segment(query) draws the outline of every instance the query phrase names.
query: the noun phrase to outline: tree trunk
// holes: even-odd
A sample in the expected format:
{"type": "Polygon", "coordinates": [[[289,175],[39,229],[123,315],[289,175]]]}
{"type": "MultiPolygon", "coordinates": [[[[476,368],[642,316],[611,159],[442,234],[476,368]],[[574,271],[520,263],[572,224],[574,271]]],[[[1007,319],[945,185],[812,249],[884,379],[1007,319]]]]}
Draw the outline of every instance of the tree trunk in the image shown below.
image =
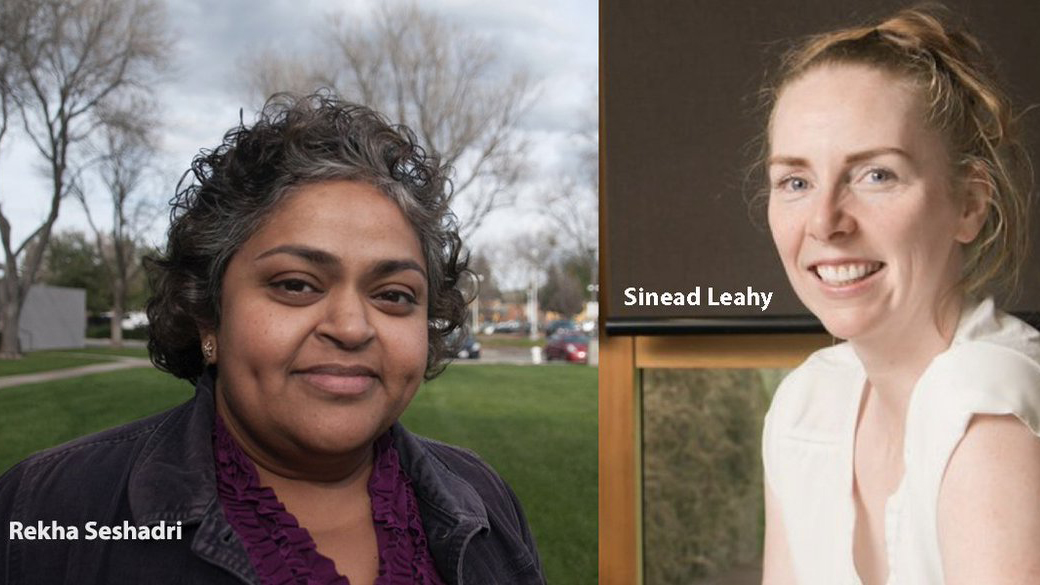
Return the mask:
{"type": "Polygon", "coordinates": [[[122,288],[122,284],[117,278],[113,285],[113,294],[114,300],[111,313],[112,313],[110,327],[110,346],[116,348],[121,348],[123,345],[123,336],[122,323],[124,316],[124,306],[122,288]]]}
{"type": "Polygon", "coordinates": [[[16,359],[21,357],[19,337],[19,321],[22,301],[17,282],[10,282],[10,276],[5,275],[2,282],[4,290],[2,308],[3,323],[2,330],[2,341],[0,341],[0,359],[16,359]]]}
{"type": "Polygon", "coordinates": [[[122,321],[124,317],[122,308],[113,308],[110,329],[110,346],[114,348],[119,348],[123,347],[123,338],[122,321]]]}

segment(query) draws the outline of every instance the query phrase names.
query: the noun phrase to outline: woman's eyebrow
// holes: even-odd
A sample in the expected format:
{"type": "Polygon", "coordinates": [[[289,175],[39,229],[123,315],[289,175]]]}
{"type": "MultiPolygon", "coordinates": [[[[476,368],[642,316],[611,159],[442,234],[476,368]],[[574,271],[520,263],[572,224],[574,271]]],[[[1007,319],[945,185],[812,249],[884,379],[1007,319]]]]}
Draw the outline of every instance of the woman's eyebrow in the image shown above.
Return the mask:
{"type": "Polygon", "coordinates": [[[413,270],[419,272],[425,280],[428,280],[427,273],[420,264],[413,260],[409,259],[389,259],[378,262],[370,273],[377,278],[408,270],[413,270]]]}
{"type": "Polygon", "coordinates": [[[803,158],[790,156],[778,155],[770,157],[767,161],[767,166],[780,165],[795,167],[804,167],[809,166],[808,160],[803,158]]]}
{"type": "Polygon", "coordinates": [[[866,150],[851,154],[846,157],[846,163],[852,163],[861,162],[881,155],[892,154],[900,156],[908,160],[913,161],[912,157],[903,149],[896,147],[880,147],[866,150]]]}
{"type": "Polygon", "coordinates": [[[282,254],[286,254],[298,257],[310,263],[328,268],[336,267],[339,263],[339,259],[332,254],[323,250],[306,246],[296,245],[281,245],[270,249],[258,255],[254,260],[259,260],[273,255],[282,254]]]}
{"type": "MultiPolygon", "coordinates": [[[[897,147],[879,147],[865,150],[847,155],[845,159],[846,164],[861,162],[881,155],[892,154],[900,156],[912,162],[914,160],[909,153],[902,149],[897,147]]],[[[809,166],[808,160],[804,158],[791,156],[779,155],[768,158],[767,162],[767,166],[780,165],[795,167],[802,167],[809,166]]]]}
{"type": "MultiPolygon", "coordinates": [[[[267,257],[279,254],[288,254],[302,259],[308,262],[325,268],[338,270],[340,266],[340,259],[327,251],[306,246],[288,244],[274,247],[258,255],[254,260],[260,260],[267,257]]],[[[406,270],[413,270],[419,272],[425,279],[429,279],[425,270],[417,261],[406,259],[389,259],[378,261],[369,273],[374,277],[379,278],[406,270]]]]}

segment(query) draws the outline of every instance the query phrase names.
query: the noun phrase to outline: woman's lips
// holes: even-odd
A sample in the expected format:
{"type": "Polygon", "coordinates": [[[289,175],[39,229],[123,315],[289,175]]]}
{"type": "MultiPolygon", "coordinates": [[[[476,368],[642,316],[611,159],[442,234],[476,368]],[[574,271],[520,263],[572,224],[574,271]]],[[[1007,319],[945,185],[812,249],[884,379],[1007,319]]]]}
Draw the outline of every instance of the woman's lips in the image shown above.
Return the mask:
{"type": "Polygon", "coordinates": [[[296,372],[306,383],[324,392],[338,396],[350,397],[363,395],[373,388],[379,379],[375,371],[368,367],[355,365],[347,366],[329,364],[305,368],[296,372]]]}

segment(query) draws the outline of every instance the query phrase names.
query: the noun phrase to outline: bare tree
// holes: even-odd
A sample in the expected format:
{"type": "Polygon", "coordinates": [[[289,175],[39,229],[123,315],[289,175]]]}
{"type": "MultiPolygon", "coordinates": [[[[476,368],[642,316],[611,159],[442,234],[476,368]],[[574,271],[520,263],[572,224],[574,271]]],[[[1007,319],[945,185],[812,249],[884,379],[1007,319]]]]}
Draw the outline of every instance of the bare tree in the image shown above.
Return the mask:
{"type": "MultiPolygon", "coordinates": [[[[26,62],[31,55],[22,54],[20,49],[36,26],[39,6],[32,0],[0,0],[0,146],[1,148],[13,120],[18,117],[17,108],[19,99],[26,88],[25,68],[35,66],[32,62],[26,62]]],[[[3,239],[5,252],[3,267],[4,277],[0,283],[0,318],[5,323],[12,320],[12,316],[9,312],[11,305],[5,301],[17,293],[17,287],[11,287],[17,280],[8,279],[8,275],[17,275],[17,265],[8,245],[9,237],[9,226],[0,208],[0,239],[3,239]]],[[[0,358],[4,347],[0,344],[0,358]]],[[[17,323],[17,313],[13,317],[17,323]]]]}
{"type": "Polygon", "coordinates": [[[324,86],[330,85],[319,71],[332,67],[330,54],[320,55],[298,55],[282,50],[264,48],[241,59],[240,69],[246,72],[242,81],[250,98],[259,106],[269,97],[275,94],[284,92],[301,95],[307,95],[324,86]],[[314,63],[319,60],[320,64],[314,63]]]}
{"type": "Polygon", "coordinates": [[[105,102],[99,106],[97,116],[100,123],[92,140],[97,156],[96,172],[107,193],[111,212],[111,228],[101,230],[96,222],[81,181],[74,182],[71,190],[84,208],[104,274],[111,287],[111,318],[110,339],[113,347],[122,347],[122,323],[131,286],[139,277],[142,267],[139,257],[145,231],[153,224],[160,210],[153,200],[137,196],[148,173],[157,149],[157,137],[155,131],[158,125],[154,107],[144,99],[136,98],[118,107],[105,102]]]}
{"type": "Polygon", "coordinates": [[[498,286],[497,278],[489,260],[486,256],[478,252],[473,254],[470,259],[469,268],[478,278],[479,285],[478,290],[478,296],[479,302],[485,305],[501,298],[501,292],[498,286]]]}
{"type": "Polygon", "coordinates": [[[546,229],[523,231],[501,240],[484,252],[490,254],[490,259],[499,280],[499,286],[503,289],[515,289],[529,286],[532,281],[538,284],[543,283],[549,267],[555,258],[558,242],[554,234],[546,229]]]}
{"type": "Polygon", "coordinates": [[[575,255],[591,268],[596,265],[598,245],[598,211],[597,192],[595,188],[583,183],[577,178],[568,174],[560,174],[554,183],[543,191],[541,212],[551,223],[565,245],[573,251],[575,255]]]}
{"type": "Polygon", "coordinates": [[[579,126],[570,137],[574,146],[572,167],[556,174],[551,183],[543,188],[539,203],[539,212],[550,221],[563,242],[585,266],[595,284],[598,265],[598,194],[599,178],[598,155],[598,117],[594,102],[578,116],[579,126]]]}
{"type": "Polygon", "coordinates": [[[329,86],[346,97],[368,105],[411,127],[427,149],[455,168],[452,208],[459,217],[464,236],[473,233],[492,210],[512,204],[526,165],[526,144],[517,131],[520,118],[532,100],[533,88],[526,72],[513,69],[499,57],[492,42],[480,37],[415,4],[390,2],[378,4],[366,22],[331,19],[327,32],[329,53],[302,59],[263,53],[251,63],[252,89],[262,98],[279,91],[308,92],[320,86],[329,86]]]}
{"type": "Polygon", "coordinates": [[[555,312],[567,317],[575,316],[583,310],[586,298],[586,293],[578,277],[567,269],[564,262],[558,262],[551,265],[547,271],[545,283],[539,292],[539,302],[545,310],[555,312]]]}
{"type": "Polygon", "coordinates": [[[24,91],[14,94],[27,136],[47,162],[51,183],[45,220],[17,247],[12,241],[12,227],[7,217],[0,209],[0,232],[6,259],[3,281],[3,334],[0,357],[14,357],[19,354],[18,321],[25,296],[38,271],[63,199],[68,193],[71,180],[79,171],[73,151],[97,126],[96,110],[103,101],[125,91],[145,91],[146,82],[164,62],[167,51],[164,23],[165,10],[158,0],[1,0],[27,3],[33,6],[19,46],[10,48],[10,65],[18,70],[24,81],[24,91]]]}
{"type": "Polygon", "coordinates": [[[0,145],[8,131],[10,119],[14,114],[15,93],[20,89],[22,78],[16,65],[16,52],[25,28],[28,15],[24,12],[29,8],[26,2],[15,0],[0,0],[0,145]]]}

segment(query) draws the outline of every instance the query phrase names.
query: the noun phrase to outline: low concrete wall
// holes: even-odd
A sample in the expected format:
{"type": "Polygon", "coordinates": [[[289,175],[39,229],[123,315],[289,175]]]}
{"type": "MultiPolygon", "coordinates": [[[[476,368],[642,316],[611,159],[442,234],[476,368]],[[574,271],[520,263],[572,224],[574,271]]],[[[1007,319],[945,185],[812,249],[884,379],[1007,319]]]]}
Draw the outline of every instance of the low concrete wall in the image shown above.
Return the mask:
{"type": "Polygon", "coordinates": [[[85,289],[37,285],[30,288],[21,313],[19,324],[19,338],[22,351],[64,348],[82,348],[85,344],[86,320],[86,293],[85,289]]]}

